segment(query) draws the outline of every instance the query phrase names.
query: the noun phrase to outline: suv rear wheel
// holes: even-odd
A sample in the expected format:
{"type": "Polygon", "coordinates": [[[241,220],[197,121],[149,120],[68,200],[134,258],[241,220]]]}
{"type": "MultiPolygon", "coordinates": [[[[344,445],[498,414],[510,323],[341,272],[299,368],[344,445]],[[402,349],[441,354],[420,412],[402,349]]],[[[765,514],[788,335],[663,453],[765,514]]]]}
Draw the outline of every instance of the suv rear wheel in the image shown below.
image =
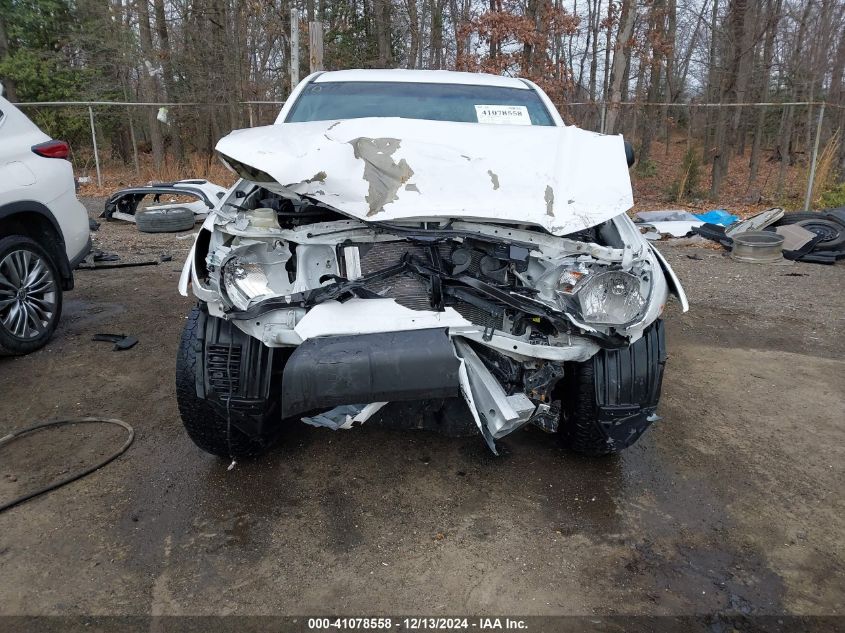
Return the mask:
{"type": "Polygon", "coordinates": [[[57,268],[52,258],[39,244],[27,237],[15,235],[0,239],[0,355],[23,355],[43,347],[49,340],[57,327],[62,307],[62,293],[57,268]]]}

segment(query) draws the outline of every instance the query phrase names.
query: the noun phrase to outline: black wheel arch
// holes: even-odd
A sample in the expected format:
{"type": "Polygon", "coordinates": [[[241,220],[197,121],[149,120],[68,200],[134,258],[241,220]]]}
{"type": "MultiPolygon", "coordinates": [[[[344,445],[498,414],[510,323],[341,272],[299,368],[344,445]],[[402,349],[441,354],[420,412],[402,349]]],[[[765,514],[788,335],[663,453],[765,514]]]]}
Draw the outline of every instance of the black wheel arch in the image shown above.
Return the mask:
{"type": "Polygon", "coordinates": [[[42,246],[53,258],[59,273],[63,290],[71,290],[73,286],[73,280],[72,267],[67,256],[64,238],[58,223],[55,217],[48,207],[36,201],[28,200],[22,200],[0,205],[0,237],[11,235],[23,235],[32,239],[42,246]]]}

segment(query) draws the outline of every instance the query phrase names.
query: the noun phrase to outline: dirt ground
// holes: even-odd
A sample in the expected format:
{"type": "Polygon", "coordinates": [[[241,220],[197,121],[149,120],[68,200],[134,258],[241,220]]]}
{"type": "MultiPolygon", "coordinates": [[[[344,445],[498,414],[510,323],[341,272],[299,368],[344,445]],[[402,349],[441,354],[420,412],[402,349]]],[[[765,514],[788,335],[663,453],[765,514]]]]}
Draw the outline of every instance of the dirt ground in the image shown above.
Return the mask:
{"type": "MultiPolygon", "coordinates": [[[[66,296],[62,323],[50,345],[25,358],[0,359],[0,434],[42,419],[91,415],[121,418],[136,427],[136,442],[123,457],[91,476],[0,515],[0,614],[428,614],[698,614],[705,613],[845,615],[845,266],[739,264],[706,247],[665,245],[662,249],[684,282],[693,307],[683,316],[674,303],[666,314],[670,353],[659,421],[634,447],[611,459],[590,460],[569,454],[539,430],[530,427],[502,440],[503,457],[492,457],[480,438],[449,439],[425,432],[404,432],[368,427],[336,432],[296,424],[278,447],[258,461],[229,465],[196,449],[181,429],[174,394],[174,360],[178,338],[191,301],[176,294],[179,269],[192,240],[139,235],[131,225],[108,223],[96,235],[96,246],[131,260],[171,253],[174,260],[150,267],[77,272],[77,288],[66,296]],[[120,353],[90,338],[100,332],[128,333],[141,339],[135,348],[120,353]]],[[[116,429],[46,431],[6,447],[0,459],[0,499],[9,499],[111,451],[123,440],[116,429]]],[[[87,201],[93,216],[103,201],[87,201]]]]}

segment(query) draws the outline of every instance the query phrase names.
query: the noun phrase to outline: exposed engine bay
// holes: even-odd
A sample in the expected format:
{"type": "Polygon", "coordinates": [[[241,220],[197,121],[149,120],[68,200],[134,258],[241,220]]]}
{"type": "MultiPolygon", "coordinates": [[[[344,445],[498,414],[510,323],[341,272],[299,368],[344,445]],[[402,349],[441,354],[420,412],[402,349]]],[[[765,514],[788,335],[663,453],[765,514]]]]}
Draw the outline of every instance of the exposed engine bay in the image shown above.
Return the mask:
{"type": "MultiPolygon", "coordinates": [[[[512,226],[451,220],[394,224],[353,220],[312,199],[275,193],[270,186],[243,181],[203,226],[182,277],[182,291],[186,293],[189,276],[194,294],[207,304],[209,314],[223,319],[269,348],[292,348],[312,339],[396,332],[443,330],[451,341],[443,355],[454,357],[457,376],[454,395],[463,395],[492,450],[495,440],[529,422],[555,432],[561,404],[555,390],[567,362],[587,360],[599,350],[629,347],[659,315],[670,293],[659,255],[640,238],[626,216],[564,237],[551,236],[533,226],[512,226]]],[[[301,415],[314,409],[312,402],[294,410],[282,404],[286,415],[301,415]]],[[[314,401],[328,401],[315,393],[314,401]]]]}

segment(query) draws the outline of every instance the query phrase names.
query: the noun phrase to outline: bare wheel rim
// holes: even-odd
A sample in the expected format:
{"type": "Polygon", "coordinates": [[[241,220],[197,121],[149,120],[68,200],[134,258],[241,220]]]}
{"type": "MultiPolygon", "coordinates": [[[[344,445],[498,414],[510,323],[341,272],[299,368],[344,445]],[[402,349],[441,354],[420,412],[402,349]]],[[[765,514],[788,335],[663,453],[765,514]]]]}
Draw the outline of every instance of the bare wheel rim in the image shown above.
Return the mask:
{"type": "Polygon", "coordinates": [[[9,333],[15,337],[24,340],[32,340],[43,334],[48,328],[55,314],[57,297],[55,279],[51,268],[41,255],[25,249],[9,252],[0,262],[0,324],[9,333]]]}

